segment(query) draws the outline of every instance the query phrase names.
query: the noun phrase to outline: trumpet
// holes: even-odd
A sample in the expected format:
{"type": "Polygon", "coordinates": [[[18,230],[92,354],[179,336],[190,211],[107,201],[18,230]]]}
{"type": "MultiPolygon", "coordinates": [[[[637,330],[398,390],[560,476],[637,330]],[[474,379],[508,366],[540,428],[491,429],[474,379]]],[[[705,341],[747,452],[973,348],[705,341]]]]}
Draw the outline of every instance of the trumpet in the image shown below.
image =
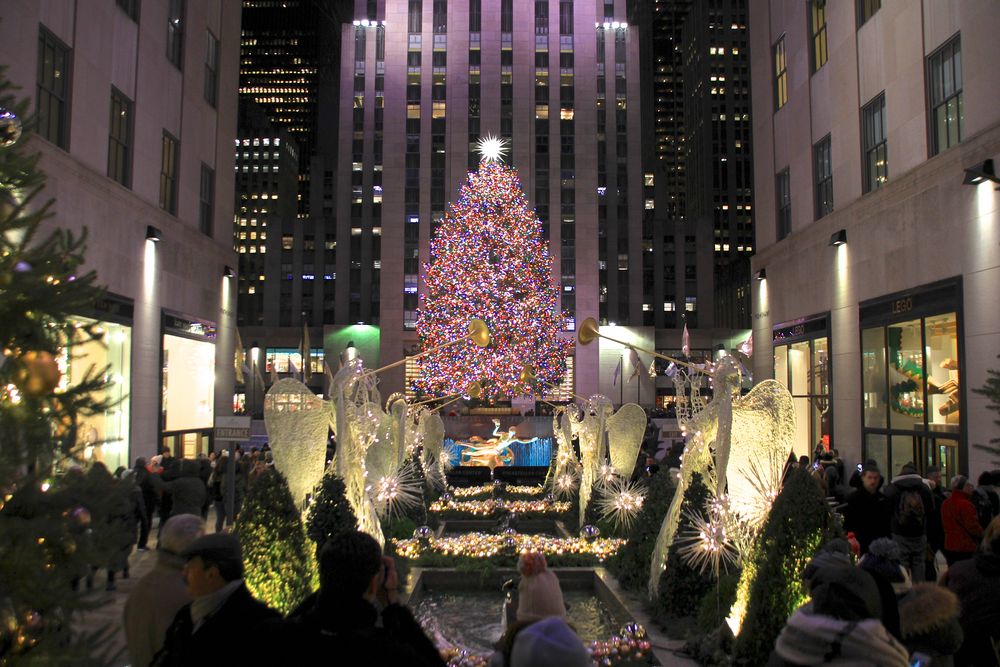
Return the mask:
{"type": "Polygon", "coordinates": [[[639,352],[643,352],[657,358],[698,371],[702,370],[697,366],[688,362],[641,347],[613,338],[604,334],[600,333],[596,320],[593,318],[587,318],[581,324],[578,331],[578,339],[581,345],[588,345],[596,339],[601,338],[617,343],[625,347],[639,352]]]}
{"type": "Polygon", "coordinates": [[[404,364],[408,361],[418,359],[432,353],[451,346],[470,340],[477,346],[481,348],[487,347],[490,343],[491,337],[486,323],[481,319],[478,318],[470,320],[466,335],[426,350],[418,354],[409,357],[405,357],[397,361],[367,372],[373,374],[377,374],[399,366],[404,364]]]}

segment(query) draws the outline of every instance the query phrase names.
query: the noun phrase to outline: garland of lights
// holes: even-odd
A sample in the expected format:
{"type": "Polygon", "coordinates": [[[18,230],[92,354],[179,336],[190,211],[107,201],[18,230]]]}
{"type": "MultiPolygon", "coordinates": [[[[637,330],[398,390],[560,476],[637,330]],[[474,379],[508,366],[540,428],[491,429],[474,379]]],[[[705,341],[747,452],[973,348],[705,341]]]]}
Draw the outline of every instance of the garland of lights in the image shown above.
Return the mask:
{"type": "Polygon", "coordinates": [[[561,513],[569,511],[571,503],[563,501],[533,500],[505,499],[471,500],[460,501],[439,499],[430,504],[429,511],[435,513],[451,511],[464,512],[479,516],[488,516],[500,512],[507,512],[515,514],[536,513],[561,513]]]}
{"type": "Polygon", "coordinates": [[[416,326],[424,351],[466,337],[469,318],[483,318],[491,333],[491,344],[483,350],[471,343],[448,346],[427,355],[421,362],[416,388],[430,394],[462,393],[472,381],[479,381],[486,396],[513,396],[531,392],[530,383],[521,376],[526,366],[530,367],[539,385],[556,386],[566,372],[566,358],[574,341],[558,337],[564,326],[564,316],[558,309],[559,287],[552,281],[552,260],[541,234],[541,224],[524,195],[516,171],[498,161],[484,161],[468,177],[431,243],[432,262],[425,267],[423,299],[416,326]]]}
{"type": "MultiPolygon", "coordinates": [[[[493,494],[495,489],[494,485],[481,485],[479,486],[454,488],[450,490],[453,497],[458,498],[473,498],[479,496],[488,496],[493,494]]],[[[509,495],[523,495],[530,496],[541,495],[545,490],[544,486],[530,485],[521,486],[517,485],[508,485],[503,488],[503,493],[509,495]]]]}
{"type": "Polygon", "coordinates": [[[627,540],[615,538],[560,538],[543,535],[526,535],[509,530],[502,534],[473,532],[452,536],[399,539],[393,539],[398,556],[410,559],[419,558],[426,550],[448,556],[463,556],[475,558],[485,558],[507,554],[513,555],[530,552],[538,552],[550,555],[562,555],[569,554],[592,555],[601,561],[615,554],[627,540]]]}

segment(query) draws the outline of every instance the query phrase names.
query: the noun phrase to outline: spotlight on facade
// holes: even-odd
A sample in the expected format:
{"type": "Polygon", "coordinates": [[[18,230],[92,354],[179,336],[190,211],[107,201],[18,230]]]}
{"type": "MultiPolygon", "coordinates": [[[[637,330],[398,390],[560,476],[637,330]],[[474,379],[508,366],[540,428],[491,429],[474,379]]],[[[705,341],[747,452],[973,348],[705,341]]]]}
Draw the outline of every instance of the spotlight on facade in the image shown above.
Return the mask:
{"type": "Polygon", "coordinates": [[[757,281],[762,281],[766,279],[766,269],[763,268],[755,272],[754,277],[757,281]]]}
{"type": "Polygon", "coordinates": [[[997,183],[1000,183],[995,171],[993,159],[987,159],[982,162],[965,169],[965,176],[963,184],[968,185],[977,185],[987,180],[997,183]]]}
{"type": "Polygon", "coordinates": [[[225,278],[234,278],[236,274],[233,268],[227,265],[225,265],[223,274],[225,278]]]}
{"type": "Polygon", "coordinates": [[[148,240],[155,242],[159,242],[162,238],[162,234],[160,230],[154,226],[150,225],[147,225],[146,236],[144,237],[148,240]]]}
{"type": "Polygon", "coordinates": [[[831,235],[829,242],[829,246],[838,246],[846,244],[847,238],[846,230],[842,229],[831,235]]]}

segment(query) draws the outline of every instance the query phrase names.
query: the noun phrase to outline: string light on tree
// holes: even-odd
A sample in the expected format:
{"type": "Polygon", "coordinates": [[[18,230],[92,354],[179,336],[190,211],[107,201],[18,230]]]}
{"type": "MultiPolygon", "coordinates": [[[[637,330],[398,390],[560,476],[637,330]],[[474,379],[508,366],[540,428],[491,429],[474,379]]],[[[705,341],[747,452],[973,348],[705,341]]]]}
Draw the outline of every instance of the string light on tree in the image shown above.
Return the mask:
{"type": "Polygon", "coordinates": [[[506,141],[487,136],[477,144],[483,157],[477,170],[470,173],[431,244],[432,263],[426,266],[424,281],[426,289],[416,326],[424,351],[463,337],[469,317],[485,320],[491,334],[491,344],[484,349],[469,344],[449,346],[424,356],[416,388],[435,395],[459,393],[474,380],[480,381],[486,395],[510,397],[532,391],[532,383],[522,377],[525,366],[532,368],[538,385],[556,385],[566,372],[566,359],[573,341],[558,336],[564,328],[564,316],[558,309],[558,287],[552,280],[552,259],[541,233],[541,224],[524,195],[516,172],[502,162],[506,141]]]}

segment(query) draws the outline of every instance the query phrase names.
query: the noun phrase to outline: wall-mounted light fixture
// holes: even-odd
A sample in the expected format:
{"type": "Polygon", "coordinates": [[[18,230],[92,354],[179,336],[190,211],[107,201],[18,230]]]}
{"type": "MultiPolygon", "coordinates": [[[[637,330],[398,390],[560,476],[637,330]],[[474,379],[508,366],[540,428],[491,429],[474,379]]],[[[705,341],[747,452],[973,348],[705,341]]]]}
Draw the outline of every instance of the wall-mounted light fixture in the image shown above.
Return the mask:
{"type": "Polygon", "coordinates": [[[828,245],[833,247],[843,245],[847,243],[847,235],[846,230],[842,229],[831,235],[828,245]]]}
{"type": "Polygon", "coordinates": [[[227,265],[225,265],[223,274],[225,278],[234,278],[236,274],[233,268],[227,265]]]}
{"type": "Polygon", "coordinates": [[[762,281],[766,279],[766,269],[762,268],[754,273],[754,278],[758,281],[762,281]]]}
{"type": "Polygon", "coordinates": [[[162,239],[162,235],[160,230],[154,226],[150,225],[147,225],[146,236],[145,235],[146,240],[149,240],[154,242],[158,242],[162,239]]]}
{"type": "Polygon", "coordinates": [[[993,159],[987,159],[983,161],[965,169],[965,176],[963,184],[968,185],[977,185],[988,180],[996,183],[1000,183],[995,171],[993,159]]]}

